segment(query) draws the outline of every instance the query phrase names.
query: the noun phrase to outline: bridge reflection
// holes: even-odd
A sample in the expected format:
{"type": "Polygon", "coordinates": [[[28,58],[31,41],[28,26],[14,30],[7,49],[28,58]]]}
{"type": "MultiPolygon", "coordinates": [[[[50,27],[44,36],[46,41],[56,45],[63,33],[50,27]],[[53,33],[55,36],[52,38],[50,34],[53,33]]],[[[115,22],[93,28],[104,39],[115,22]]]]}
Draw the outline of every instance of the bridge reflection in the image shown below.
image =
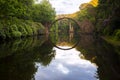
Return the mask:
{"type": "Polygon", "coordinates": [[[58,46],[55,44],[50,40],[50,43],[55,47],[61,50],[69,50],[75,48],[79,43],[79,41],[76,42],[73,46],[65,48],[63,47],[58,46]]]}
{"type": "Polygon", "coordinates": [[[79,42],[79,40],[75,42],[71,47],[71,44],[69,48],[66,48],[60,47],[60,44],[64,44],[72,42],[73,43],[74,42],[73,39],[76,34],[79,35],[80,29],[79,23],[75,20],[71,18],[65,17],[61,18],[60,18],[54,21],[51,25],[49,31],[50,29],[49,33],[50,31],[50,36],[54,37],[52,38],[54,41],[51,40],[51,38],[49,38],[51,44],[55,47],[62,50],[69,50],[76,47],[79,42]],[[58,42],[58,44],[55,43],[58,42]]]}

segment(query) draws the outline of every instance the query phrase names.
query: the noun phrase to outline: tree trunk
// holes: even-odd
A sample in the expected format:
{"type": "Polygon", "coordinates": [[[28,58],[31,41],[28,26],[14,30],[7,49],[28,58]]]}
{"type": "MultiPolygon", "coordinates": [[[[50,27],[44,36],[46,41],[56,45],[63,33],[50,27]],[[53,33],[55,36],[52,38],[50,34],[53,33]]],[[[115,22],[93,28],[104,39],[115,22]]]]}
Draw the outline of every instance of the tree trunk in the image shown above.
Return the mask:
{"type": "Polygon", "coordinates": [[[49,24],[47,22],[45,25],[45,30],[46,34],[49,34],[49,24]]]}

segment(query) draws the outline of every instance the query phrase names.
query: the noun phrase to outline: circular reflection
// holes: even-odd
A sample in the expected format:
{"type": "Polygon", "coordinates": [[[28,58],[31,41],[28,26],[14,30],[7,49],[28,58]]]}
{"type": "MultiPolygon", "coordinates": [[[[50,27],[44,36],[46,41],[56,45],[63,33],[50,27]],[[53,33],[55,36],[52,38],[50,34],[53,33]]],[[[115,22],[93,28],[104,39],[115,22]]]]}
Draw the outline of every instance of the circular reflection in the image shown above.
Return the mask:
{"type": "Polygon", "coordinates": [[[56,20],[51,24],[50,29],[50,35],[49,39],[52,45],[57,48],[63,50],[69,50],[76,47],[79,42],[78,36],[80,31],[80,28],[78,22],[71,18],[63,17],[65,18],[61,18],[56,20]],[[65,47],[67,43],[67,47],[69,44],[70,47],[65,48],[64,46],[63,48],[63,44],[65,47]],[[62,47],[60,47],[61,45],[62,43],[62,47]]]}
{"type": "Polygon", "coordinates": [[[49,39],[52,45],[57,48],[63,50],[69,50],[75,48],[79,43],[79,41],[72,46],[73,47],[66,48],[60,47],[55,44],[49,39]]]}

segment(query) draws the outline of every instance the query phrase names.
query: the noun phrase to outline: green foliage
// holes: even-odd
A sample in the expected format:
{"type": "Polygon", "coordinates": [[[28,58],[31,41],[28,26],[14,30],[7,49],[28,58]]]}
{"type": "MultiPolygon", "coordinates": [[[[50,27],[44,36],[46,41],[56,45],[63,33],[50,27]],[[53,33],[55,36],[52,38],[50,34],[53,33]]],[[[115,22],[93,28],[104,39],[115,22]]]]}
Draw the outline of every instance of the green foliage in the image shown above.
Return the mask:
{"type": "Polygon", "coordinates": [[[13,18],[9,20],[4,20],[1,22],[0,23],[0,38],[4,39],[8,38],[12,38],[21,37],[30,36],[40,34],[44,34],[44,26],[43,28],[42,24],[33,22],[31,21],[22,20],[15,18],[13,18]],[[40,33],[37,31],[41,30],[43,32],[40,33]]]}
{"type": "Polygon", "coordinates": [[[21,32],[17,31],[13,31],[11,34],[13,34],[10,36],[15,37],[21,37],[22,33],[21,35],[21,32]]]}
{"type": "Polygon", "coordinates": [[[12,33],[13,30],[14,31],[18,31],[18,29],[16,25],[15,24],[10,26],[11,28],[10,27],[12,33]]]}
{"type": "Polygon", "coordinates": [[[7,38],[6,37],[5,32],[2,30],[0,30],[0,37],[3,39],[7,38]]]}
{"type": "Polygon", "coordinates": [[[119,40],[119,33],[120,35],[119,31],[120,27],[119,28],[120,24],[120,14],[119,16],[120,12],[120,7],[119,2],[118,0],[114,1],[116,0],[99,0],[98,5],[97,7],[93,7],[91,4],[93,4],[95,2],[97,2],[97,0],[92,0],[89,5],[88,3],[86,3],[82,4],[79,8],[80,8],[80,10],[77,14],[77,17],[76,17],[80,22],[81,20],[81,22],[85,20],[85,19],[88,20],[94,24],[95,28],[94,32],[98,33],[98,34],[107,36],[111,36],[117,40],[119,40]]]}
{"type": "Polygon", "coordinates": [[[33,2],[33,0],[0,0],[0,11],[1,9],[0,13],[0,17],[5,18],[10,16],[15,17],[26,19],[29,19],[31,14],[31,9],[33,2]]]}
{"type": "Polygon", "coordinates": [[[2,39],[6,38],[6,37],[3,27],[3,25],[0,21],[0,34],[1,38],[4,38],[2,39]]]}
{"type": "Polygon", "coordinates": [[[100,29],[99,32],[101,35],[105,35],[110,36],[113,38],[115,39],[113,40],[119,40],[120,38],[120,30],[119,32],[120,28],[119,25],[120,27],[120,19],[119,21],[120,15],[119,16],[120,12],[119,8],[120,9],[119,1],[115,0],[110,0],[102,1],[104,0],[99,0],[99,4],[97,8],[96,7],[97,13],[96,18],[97,22],[96,20],[96,26],[97,28],[96,29],[100,28],[98,29],[100,29]]]}
{"type": "Polygon", "coordinates": [[[77,14],[77,19],[80,21],[82,21],[86,19],[90,20],[93,24],[95,21],[96,10],[95,9],[92,5],[88,3],[86,3],[82,4],[80,7],[79,6],[80,10],[77,14]]]}
{"type": "Polygon", "coordinates": [[[34,21],[39,22],[40,22],[44,25],[47,23],[51,23],[55,18],[55,14],[56,14],[54,9],[52,7],[48,0],[42,0],[40,3],[33,6],[33,12],[32,17],[34,21]]]}
{"type": "Polygon", "coordinates": [[[115,34],[115,38],[116,40],[120,40],[120,29],[116,30],[114,34],[115,34]]]}
{"type": "Polygon", "coordinates": [[[27,25],[25,25],[25,28],[28,34],[28,36],[34,35],[33,34],[33,32],[31,27],[27,25]]]}
{"type": "Polygon", "coordinates": [[[22,33],[18,31],[18,28],[15,24],[10,26],[11,37],[21,37],[22,33]]]}
{"type": "Polygon", "coordinates": [[[19,24],[18,29],[22,34],[21,36],[27,36],[27,32],[25,28],[21,25],[20,26],[19,24]]]}
{"type": "Polygon", "coordinates": [[[35,23],[36,25],[37,31],[38,29],[38,34],[40,34],[43,33],[41,34],[45,33],[45,29],[44,31],[45,27],[40,23],[35,23]]]}
{"type": "Polygon", "coordinates": [[[37,4],[34,3],[34,0],[0,0],[0,38],[4,39],[7,38],[19,37],[35,35],[39,34],[43,34],[44,32],[44,28],[42,24],[46,25],[45,24],[49,25],[55,18],[55,11],[52,7],[48,0],[42,0],[41,3],[37,4]],[[35,23],[35,22],[39,22],[40,23],[35,23]]]}
{"type": "Polygon", "coordinates": [[[53,24],[50,29],[51,32],[56,32],[57,34],[58,30],[58,23],[57,22],[53,24]]]}
{"type": "Polygon", "coordinates": [[[31,27],[34,35],[37,35],[37,28],[32,26],[33,27],[31,27]]]}

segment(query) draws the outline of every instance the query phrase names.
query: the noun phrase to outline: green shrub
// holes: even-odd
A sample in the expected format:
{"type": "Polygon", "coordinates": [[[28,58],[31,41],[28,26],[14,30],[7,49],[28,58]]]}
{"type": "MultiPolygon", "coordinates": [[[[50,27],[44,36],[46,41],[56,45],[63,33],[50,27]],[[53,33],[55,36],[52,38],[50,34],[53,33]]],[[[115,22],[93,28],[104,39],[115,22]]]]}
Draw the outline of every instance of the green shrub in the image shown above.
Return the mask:
{"type": "Polygon", "coordinates": [[[0,30],[0,37],[4,39],[6,38],[6,36],[4,30],[0,30]]]}
{"type": "Polygon", "coordinates": [[[115,38],[116,40],[120,40],[120,29],[116,30],[114,36],[115,34],[115,38]]]}
{"type": "Polygon", "coordinates": [[[12,37],[21,37],[22,33],[21,35],[21,32],[17,31],[14,31],[10,34],[12,34],[12,37]]]}
{"type": "Polygon", "coordinates": [[[104,36],[105,35],[109,36],[113,34],[113,28],[112,30],[111,26],[107,25],[108,26],[102,26],[101,33],[102,31],[104,36]]]}
{"type": "Polygon", "coordinates": [[[4,39],[6,38],[6,37],[3,27],[3,25],[0,21],[0,37],[4,39]]]}
{"type": "Polygon", "coordinates": [[[43,25],[41,23],[37,23],[29,20],[24,20],[13,17],[8,18],[10,19],[1,20],[0,23],[0,38],[4,39],[8,38],[12,38],[24,36],[25,37],[26,36],[30,36],[34,35],[41,34],[45,33],[45,29],[43,25]]]}
{"type": "Polygon", "coordinates": [[[21,25],[18,26],[18,31],[20,31],[22,35],[20,36],[27,36],[28,33],[27,32],[25,28],[26,27],[24,27],[21,25]]]}
{"type": "MultiPolygon", "coordinates": [[[[9,29],[10,38],[17,37],[21,37],[22,33],[18,31],[18,26],[15,24],[14,24],[10,26],[9,29]]],[[[8,32],[7,31],[7,33],[8,33],[8,32]]]]}
{"type": "Polygon", "coordinates": [[[4,31],[7,38],[11,38],[12,36],[11,35],[11,31],[9,26],[8,26],[4,28],[4,31]]]}
{"type": "Polygon", "coordinates": [[[16,24],[14,24],[10,26],[11,31],[18,31],[18,28],[16,24]]]}
{"type": "Polygon", "coordinates": [[[32,26],[33,35],[37,35],[38,33],[37,32],[37,28],[34,26],[32,26]]]}
{"type": "Polygon", "coordinates": [[[24,26],[28,34],[28,36],[34,35],[33,34],[32,28],[28,25],[26,25],[24,26]]]}

